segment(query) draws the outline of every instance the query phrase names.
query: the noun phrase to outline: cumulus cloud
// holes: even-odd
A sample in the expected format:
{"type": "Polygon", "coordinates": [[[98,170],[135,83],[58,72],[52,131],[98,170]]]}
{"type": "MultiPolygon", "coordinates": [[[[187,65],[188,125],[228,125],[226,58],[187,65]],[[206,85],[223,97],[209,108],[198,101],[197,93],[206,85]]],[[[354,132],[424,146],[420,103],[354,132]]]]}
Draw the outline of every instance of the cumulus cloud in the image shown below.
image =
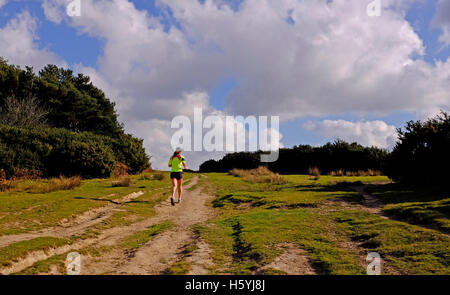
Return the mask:
{"type": "Polygon", "coordinates": [[[56,55],[44,48],[40,48],[37,42],[38,36],[36,35],[37,21],[28,11],[24,11],[11,20],[2,28],[0,28],[0,55],[14,64],[22,66],[33,66],[37,71],[48,64],[54,64],[62,66],[67,65],[64,61],[56,55]]]}
{"type": "MultiPolygon", "coordinates": [[[[82,33],[104,41],[103,53],[98,60],[98,69],[90,69],[94,82],[105,85],[106,93],[117,103],[122,120],[129,126],[139,126],[167,124],[175,113],[189,112],[196,104],[212,111],[207,94],[225,78],[233,77],[238,84],[227,96],[225,113],[236,115],[280,115],[282,121],[307,116],[322,116],[349,112],[360,115],[385,115],[395,112],[432,112],[450,104],[450,61],[432,65],[416,57],[424,55],[424,44],[404,17],[406,8],[415,0],[384,0],[382,17],[370,17],[365,13],[368,1],[352,0],[319,1],[265,0],[245,0],[234,10],[222,0],[160,0],[156,3],[161,10],[170,10],[179,25],[166,30],[162,20],[136,8],[133,3],[126,0],[101,1],[97,0],[83,0],[81,17],[68,17],[65,12],[66,0],[45,0],[42,6],[48,19],[56,23],[65,22],[82,33]]],[[[151,146],[159,140],[149,132],[144,134],[147,145],[151,146]]]]}
{"type": "Polygon", "coordinates": [[[0,8],[6,4],[7,0],[0,0],[0,8]]]}
{"type": "Polygon", "coordinates": [[[357,142],[365,146],[376,146],[382,148],[390,149],[394,147],[397,139],[397,134],[395,126],[389,125],[382,121],[369,121],[353,122],[342,120],[324,120],[320,122],[315,122],[309,121],[303,125],[304,128],[327,138],[340,139],[350,142],[357,142]]]}
{"type": "Polygon", "coordinates": [[[439,0],[437,4],[436,13],[436,15],[434,19],[434,25],[441,28],[442,29],[442,33],[439,38],[439,41],[442,42],[444,47],[446,47],[450,45],[450,1],[446,0],[439,0]]]}

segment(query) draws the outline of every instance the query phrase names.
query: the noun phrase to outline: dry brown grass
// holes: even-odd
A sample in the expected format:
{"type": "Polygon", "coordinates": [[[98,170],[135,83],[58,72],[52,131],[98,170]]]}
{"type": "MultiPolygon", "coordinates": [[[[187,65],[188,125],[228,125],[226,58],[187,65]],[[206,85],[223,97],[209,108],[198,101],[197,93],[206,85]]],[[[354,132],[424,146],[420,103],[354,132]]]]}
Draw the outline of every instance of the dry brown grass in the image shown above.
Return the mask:
{"type": "Polygon", "coordinates": [[[126,164],[119,162],[115,164],[114,170],[113,174],[114,178],[120,178],[124,176],[127,176],[130,169],[126,164]]]}
{"type": "Polygon", "coordinates": [[[340,169],[336,171],[331,171],[329,175],[332,176],[351,176],[349,177],[356,176],[382,176],[383,174],[381,171],[377,170],[370,169],[365,171],[361,170],[357,171],[345,171],[342,169],[340,169]]]}
{"type": "Polygon", "coordinates": [[[1,181],[0,182],[0,192],[4,192],[13,191],[17,190],[18,186],[18,182],[14,180],[3,180],[1,181]]]}
{"type": "Polygon", "coordinates": [[[26,189],[33,193],[47,193],[55,191],[64,190],[72,190],[80,186],[82,181],[81,177],[77,176],[67,178],[63,176],[58,177],[60,178],[52,178],[46,182],[38,183],[33,183],[26,189]]]}
{"type": "Polygon", "coordinates": [[[129,187],[132,183],[132,179],[130,177],[126,176],[123,176],[112,182],[112,187],[129,187]]]}
{"type": "Polygon", "coordinates": [[[310,167],[308,170],[308,172],[310,176],[311,179],[315,180],[319,180],[321,175],[321,174],[320,170],[316,167],[310,167]]]}
{"type": "Polygon", "coordinates": [[[283,184],[287,182],[283,176],[277,173],[274,173],[265,167],[261,166],[251,170],[233,169],[228,173],[236,177],[240,177],[247,181],[254,183],[262,183],[279,184],[283,184]]]}
{"type": "Polygon", "coordinates": [[[157,180],[161,181],[165,179],[165,175],[161,173],[144,173],[140,175],[139,180],[157,180]]]}
{"type": "Polygon", "coordinates": [[[153,179],[157,180],[162,181],[165,179],[165,175],[161,173],[155,173],[157,174],[153,174],[153,179]]]}

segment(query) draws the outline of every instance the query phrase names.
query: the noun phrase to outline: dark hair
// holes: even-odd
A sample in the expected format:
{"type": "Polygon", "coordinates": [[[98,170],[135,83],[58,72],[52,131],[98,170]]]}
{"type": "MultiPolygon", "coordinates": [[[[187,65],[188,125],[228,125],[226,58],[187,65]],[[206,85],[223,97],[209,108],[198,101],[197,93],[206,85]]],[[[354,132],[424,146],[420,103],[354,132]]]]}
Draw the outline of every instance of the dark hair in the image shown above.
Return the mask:
{"type": "Polygon", "coordinates": [[[172,159],[176,157],[177,155],[181,154],[181,150],[177,151],[176,150],[171,158],[172,159]]]}

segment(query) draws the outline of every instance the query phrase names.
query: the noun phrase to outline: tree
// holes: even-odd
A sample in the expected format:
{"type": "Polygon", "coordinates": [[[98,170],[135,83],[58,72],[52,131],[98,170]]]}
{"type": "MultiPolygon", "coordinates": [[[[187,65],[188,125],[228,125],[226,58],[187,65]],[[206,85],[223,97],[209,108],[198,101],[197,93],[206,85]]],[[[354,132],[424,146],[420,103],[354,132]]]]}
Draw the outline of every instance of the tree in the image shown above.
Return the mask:
{"type": "Polygon", "coordinates": [[[10,96],[5,100],[3,108],[0,108],[0,124],[16,127],[33,127],[46,126],[46,117],[48,113],[45,109],[40,106],[36,97],[30,97],[26,99],[19,99],[14,96],[10,96]]]}
{"type": "Polygon", "coordinates": [[[450,116],[442,110],[441,114],[424,122],[418,121],[412,121],[408,122],[404,130],[398,129],[399,140],[388,159],[387,173],[393,180],[403,182],[413,182],[419,184],[429,184],[433,183],[443,185],[447,182],[450,177],[450,173],[449,169],[450,165],[450,116]]]}

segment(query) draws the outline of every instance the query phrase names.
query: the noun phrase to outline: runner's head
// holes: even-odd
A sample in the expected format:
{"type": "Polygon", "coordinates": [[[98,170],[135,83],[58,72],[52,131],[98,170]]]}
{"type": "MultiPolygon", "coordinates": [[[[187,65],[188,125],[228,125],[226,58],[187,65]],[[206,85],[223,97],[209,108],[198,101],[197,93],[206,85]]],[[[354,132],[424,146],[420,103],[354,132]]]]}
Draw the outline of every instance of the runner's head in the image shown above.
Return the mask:
{"type": "Polygon", "coordinates": [[[182,151],[181,148],[176,148],[176,149],[172,157],[172,158],[177,157],[181,154],[182,151]]]}

